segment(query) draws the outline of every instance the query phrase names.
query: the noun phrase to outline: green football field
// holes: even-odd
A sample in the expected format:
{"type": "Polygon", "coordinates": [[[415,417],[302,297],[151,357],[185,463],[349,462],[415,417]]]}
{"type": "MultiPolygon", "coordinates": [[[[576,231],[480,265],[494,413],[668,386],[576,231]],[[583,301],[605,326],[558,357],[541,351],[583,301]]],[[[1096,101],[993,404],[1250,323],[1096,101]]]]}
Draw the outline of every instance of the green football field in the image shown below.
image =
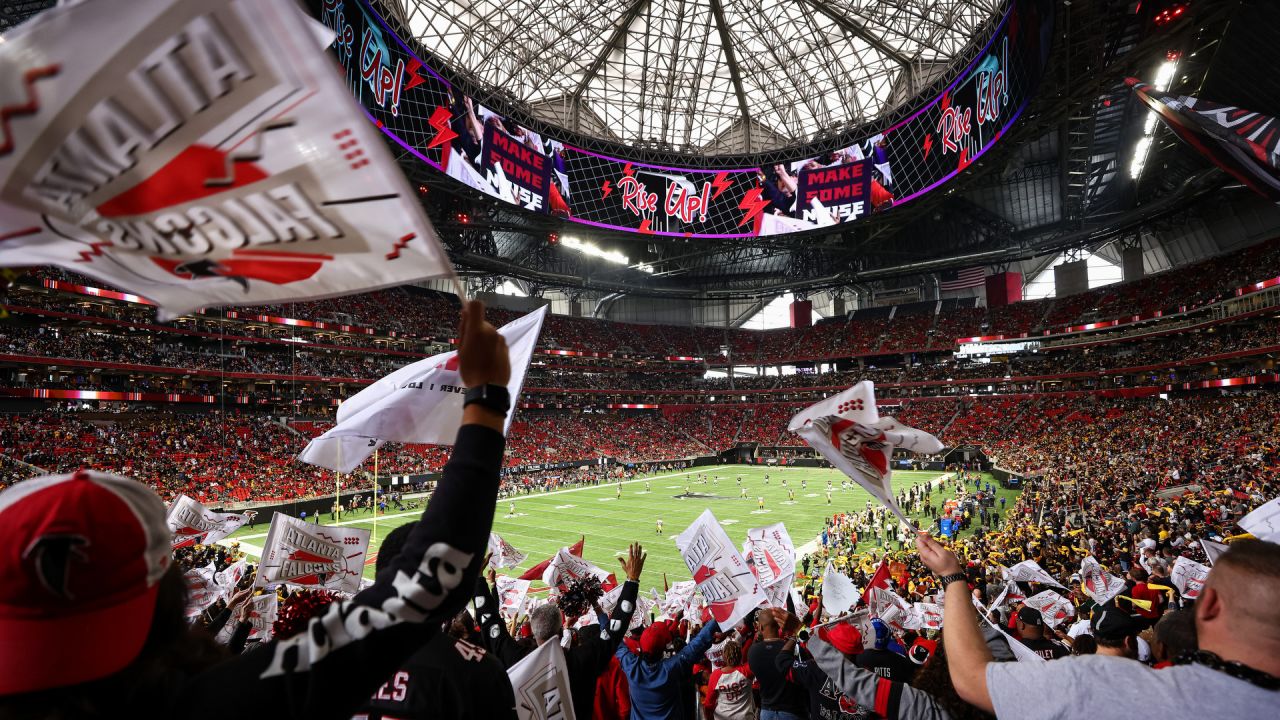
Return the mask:
{"type": "MultiPolygon", "coordinates": [[[[493,529],[528,558],[514,571],[505,569],[503,574],[516,574],[585,536],[584,557],[609,572],[620,571],[618,558],[632,541],[642,542],[648,554],[642,585],[660,587],[663,572],[670,582],[689,579],[689,573],[675,546],[674,539],[705,509],[711,509],[733,542],[741,544],[749,528],[784,522],[800,554],[812,550],[826,518],[836,513],[864,509],[870,495],[860,487],[841,489],[842,474],[834,470],[811,468],[769,468],[745,466],[718,466],[652,476],[624,482],[619,498],[616,483],[525,495],[498,501],[493,529]],[[664,535],[657,535],[654,526],[660,517],[664,523],[664,535]],[[737,478],[740,474],[748,497],[742,500],[737,478]],[[826,498],[828,478],[832,484],[830,505],[826,498]],[[706,485],[696,480],[701,472],[709,476],[706,485]],[[788,489],[794,490],[795,502],[788,500],[788,489]],[[705,497],[681,498],[686,492],[705,497]],[[766,500],[764,510],[759,509],[759,498],[766,500]]],[[[376,551],[383,536],[396,526],[417,519],[421,511],[393,512],[378,517],[376,529],[368,511],[342,520],[336,524],[371,529],[370,555],[376,551]]],[[[244,528],[227,539],[239,541],[246,552],[256,557],[266,536],[266,527],[260,524],[255,528],[244,528]]],[[[940,472],[894,471],[893,484],[896,490],[942,476],[940,472]]],[[[999,489],[999,494],[1008,495],[1011,507],[1014,491],[999,489]]],[[[366,566],[365,576],[373,576],[373,565],[366,566]]],[[[954,494],[947,488],[945,498],[954,494]]]]}

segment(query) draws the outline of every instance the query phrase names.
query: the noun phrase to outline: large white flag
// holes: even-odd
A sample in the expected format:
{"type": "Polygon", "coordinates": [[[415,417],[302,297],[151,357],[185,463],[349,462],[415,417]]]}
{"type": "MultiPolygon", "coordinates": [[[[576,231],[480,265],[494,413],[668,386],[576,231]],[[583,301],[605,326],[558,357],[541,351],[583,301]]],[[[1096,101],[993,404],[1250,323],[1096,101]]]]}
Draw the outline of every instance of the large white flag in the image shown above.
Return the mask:
{"type": "MultiPolygon", "coordinates": [[[[341,403],[337,412],[337,425],[310,442],[298,457],[303,461],[340,472],[350,472],[386,441],[452,445],[462,418],[465,387],[459,374],[457,350],[412,363],[380,379],[341,403]]],[[[547,309],[543,307],[498,329],[507,342],[510,357],[511,377],[508,386],[513,407],[517,401],[547,309]]],[[[504,431],[509,428],[515,414],[511,411],[505,420],[504,431]]]]}
{"type": "Polygon", "coordinates": [[[774,607],[785,608],[788,591],[794,579],[796,562],[794,544],[783,523],[779,522],[768,526],[749,529],[743,547],[743,554],[750,562],[770,605],[774,607]]]}
{"type": "Polygon", "coordinates": [[[937,630],[942,628],[944,614],[942,606],[934,603],[917,602],[912,605],[912,613],[906,627],[907,629],[926,630],[937,630]]]}
{"type": "Polygon", "coordinates": [[[1252,511],[1238,522],[1239,526],[1251,534],[1256,538],[1267,542],[1280,543],[1280,496],[1265,503],[1252,511]]]}
{"type": "Polygon", "coordinates": [[[491,531],[489,538],[488,549],[490,555],[489,568],[504,568],[517,567],[528,555],[517,550],[496,533],[491,531]]]}
{"type": "Polygon", "coordinates": [[[542,643],[537,649],[509,668],[508,673],[511,685],[514,692],[517,716],[521,720],[575,720],[566,661],[559,643],[552,641],[542,643]]]}
{"type": "Polygon", "coordinates": [[[236,587],[249,571],[249,564],[247,560],[241,559],[229,566],[225,570],[217,572],[214,578],[216,587],[220,597],[229,599],[235,592],[236,587]]]}
{"type": "Polygon", "coordinates": [[[913,607],[897,594],[891,590],[877,587],[870,587],[867,592],[867,600],[871,616],[880,619],[895,631],[901,632],[912,616],[914,611],[913,607]]]}
{"type": "Polygon", "coordinates": [[[1184,557],[1179,556],[1176,560],[1170,575],[1170,580],[1184,598],[1192,600],[1197,599],[1212,568],[1184,557]]]}
{"type": "Polygon", "coordinates": [[[1062,584],[1045,571],[1034,560],[1025,560],[1009,568],[1002,569],[1004,579],[1008,582],[1033,582],[1065,588],[1062,584]]]}
{"type": "Polygon", "coordinates": [[[172,538],[172,545],[174,549],[197,545],[206,545],[215,543],[224,538],[248,522],[255,513],[251,510],[244,513],[220,513],[209,510],[196,500],[181,494],[168,508],[167,522],[172,538]]]}
{"type": "Polygon", "coordinates": [[[208,608],[215,604],[220,597],[215,579],[216,567],[212,561],[206,566],[193,568],[184,572],[184,579],[188,589],[186,611],[186,618],[192,618],[197,617],[208,608]]]}
{"type": "Polygon", "coordinates": [[[729,539],[723,528],[710,510],[706,510],[684,531],[675,538],[676,545],[686,563],[699,590],[707,603],[710,612],[722,629],[727,630],[735,626],[743,617],[766,601],[763,590],[739,550],[729,539]]]}
{"type": "Polygon", "coordinates": [[[1097,605],[1105,604],[1125,591],[1126,587],[1125,579],[1109,574],[1093,556],[1086,556],[1082,562],[1081,567],[1081,583],[1083,591],[1091,597],[1097,605]]]}
{"type": "Polygon", "coordinates": [[[452,266],[416,196],[323,50],[333,35],[300,12],[292,0],[99,0],[56,7],[7,32],[0,44],[0,107],[6,110],[0,154],[0,266],[57,265],[149,298],[160,305],[162,321],[203,307],[259,304],[348,294],[434,277],[453,277],[452,266]]]}
{"type": "MultiPolygon", "coordinates": [[[[859,594],[851,578],[843,573],[836,572],[828,561],[822,579],[822,607],[829,616],[835,617],[846,613],[859,600],[859,594]]],[[[799,607],[796,612],[801,612],[799,607]]]]}
{"type": "Polygon", "coordinates": [[[542,577],[544,583],[552,588],[556,588],[562,591],[574,582],[589,576],[594,576],[603,583],[608,579],[609,573],[580,557],[575,555],[567,547],[560,549],[550,562],[542,577]]]}
{"type": "Polygon", "coordinates": [[[371,530],[345,526],[329,526],[309,524],[277,512],[273,517],[264,546],[255,582],[256,587],[272,587],[285,583],[352,594],[358,591],[370,538],[371,530]]]}
{"type": "Polygon", "coordinates": [[[912,524],[897,504],[891,484],[892,470],[890,461],[894,449],[899,447],[918,454],[934,454],[944,449],[942,443],[933,435],[901,424],[891,417],[881,417],[876,408],[872,381],[861,381],[849,389],[805,409],[790,420],[788,429],[797,434],[835,466],[868,491],[907,524],[912,524]]]}
{"type": "Polygon", "coordinates": [[[1046,590],[1026,599],[1025,605],[1039,611],[1046,625],[1055,628],[1065,620],[1075,615],[1075,608],[1070,600],[1051,590],[1046,590]]]}
{"type": "Polygon", "coordinates": [[[531,581],[503,576],[496,576],[495,581],[495,589],[498,600],[500,614],[509,620],[519,617],[524,612],[531,581]]]}

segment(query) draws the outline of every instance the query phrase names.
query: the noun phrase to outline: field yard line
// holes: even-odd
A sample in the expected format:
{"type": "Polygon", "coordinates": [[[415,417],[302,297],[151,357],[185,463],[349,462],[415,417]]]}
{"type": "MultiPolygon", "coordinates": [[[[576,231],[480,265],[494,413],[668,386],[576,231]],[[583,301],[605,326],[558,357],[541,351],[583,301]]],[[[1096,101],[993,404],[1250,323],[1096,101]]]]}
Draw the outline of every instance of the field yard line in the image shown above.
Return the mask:
{"type": "MultiPolygon", "coordinates": [[[[610,482],[596,485],[507,497],[499,499],[498,502],[523,500],[589,490],[598,490],[611,486],[615,486],[617,482],[610,482]]],[[[728,467],[729,466],[710,466],[700,470],[621,481],[625,484],[696,474],[709,469],[728,467]]],[[[421,516],[421,511],[413,512],[378,515],[379,520],[421,516]]],[[[326,523],[330,526],[343,526],[364,523],[373,523],[373,516],[363,519],[326,523]]],[[[265,538],[268,533],[260,533],[241,536],[235,539],[254,539],[265,538]]]]}

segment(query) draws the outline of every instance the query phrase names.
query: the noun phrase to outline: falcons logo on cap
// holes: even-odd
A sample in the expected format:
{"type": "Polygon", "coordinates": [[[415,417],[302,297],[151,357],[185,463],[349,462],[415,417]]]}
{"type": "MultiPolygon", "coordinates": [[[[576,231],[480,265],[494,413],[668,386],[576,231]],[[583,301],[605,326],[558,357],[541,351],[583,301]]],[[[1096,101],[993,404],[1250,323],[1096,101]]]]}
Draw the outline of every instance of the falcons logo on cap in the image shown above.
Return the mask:
{"type": "Polygon", "coordinates": [[[32,560],[35,572],[42,586],[51,593],[66,600],[73,600],[74,596],[67,590],[72,558],[87,563],[89,558],[84,549],[91,544],[85,536],[70,534],[50,534],[38,537],[30,544],[23,554],[23,560],[32,560]]]}

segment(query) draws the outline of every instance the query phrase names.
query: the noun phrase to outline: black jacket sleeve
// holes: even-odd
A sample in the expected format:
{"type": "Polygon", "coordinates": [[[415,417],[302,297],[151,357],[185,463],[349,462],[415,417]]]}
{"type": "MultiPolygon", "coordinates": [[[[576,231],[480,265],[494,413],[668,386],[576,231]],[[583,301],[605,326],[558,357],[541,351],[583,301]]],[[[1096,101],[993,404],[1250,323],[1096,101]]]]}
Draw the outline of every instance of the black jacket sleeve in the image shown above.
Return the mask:
{"type": "Polygon", "coordinates": [[[490,532],[504,447],[503,434],[480,425],[464,425],[459,431],[452,455],[426,510],[398,556],[377,577],[376,583],[350,600],[333,604],[297,636],[264,644],[258,651],[232,658],[169,688],[170,713],[190,718],[225,718],[225,688],[236,687],[238,711],[245,717],[284,718],[349,718],[395,670],[465,605],[474,588],[490,532]]]}
{"type": "Polygon", "coordinates": [[[477,619],[480,624],[483,644],[493,655],[504,668],[510,668],[528,653],[509,633],[500,612],[499,602],[495,590],[490,588],[486,581],[479,579],[476,584],[475,596],[473,601],[477,619]]]}

